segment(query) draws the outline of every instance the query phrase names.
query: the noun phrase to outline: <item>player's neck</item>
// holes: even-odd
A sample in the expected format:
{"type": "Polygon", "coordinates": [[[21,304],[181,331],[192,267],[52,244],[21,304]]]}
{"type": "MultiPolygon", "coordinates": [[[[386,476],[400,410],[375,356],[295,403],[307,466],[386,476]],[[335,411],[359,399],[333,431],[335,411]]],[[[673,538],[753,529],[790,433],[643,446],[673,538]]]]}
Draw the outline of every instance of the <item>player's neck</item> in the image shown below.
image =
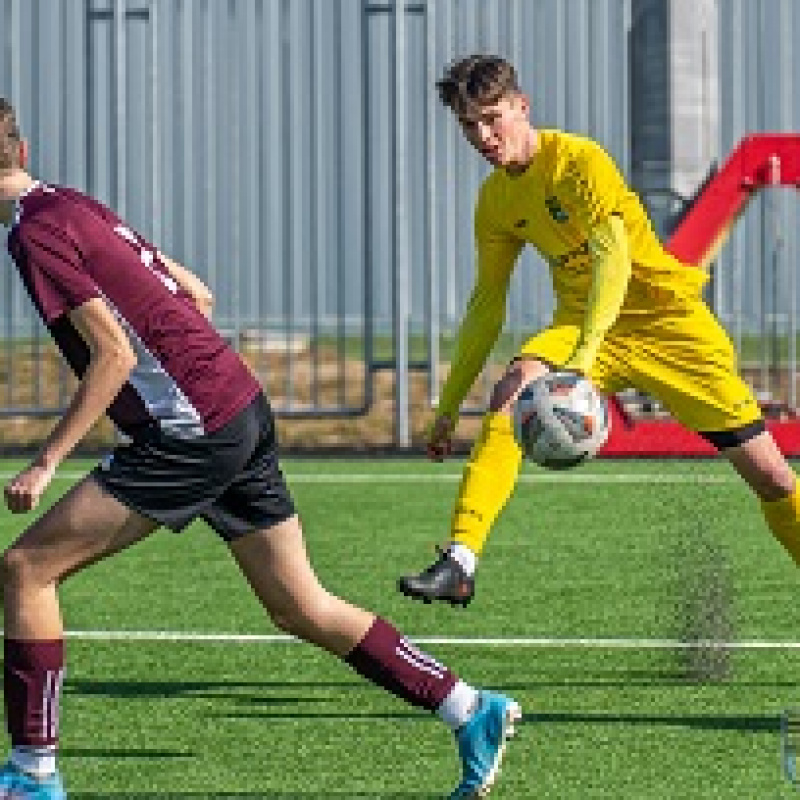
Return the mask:
{"type": "Polygon", "coordinates": [[[531,127],[525,142],[519,161],[509,165],[505,168],[508,173],[513,176],[520,175],[526,171],[534,159],[539,149],[539,136],[537,128],[531,127]]]}

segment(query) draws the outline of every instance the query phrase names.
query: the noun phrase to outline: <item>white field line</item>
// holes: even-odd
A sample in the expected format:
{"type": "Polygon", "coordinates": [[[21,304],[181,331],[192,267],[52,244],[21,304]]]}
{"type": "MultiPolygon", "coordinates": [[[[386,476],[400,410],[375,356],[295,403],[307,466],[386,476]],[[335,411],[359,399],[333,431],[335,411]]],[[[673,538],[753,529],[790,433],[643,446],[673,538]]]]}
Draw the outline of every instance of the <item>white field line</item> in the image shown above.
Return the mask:
{"type": "MultiPolygon", "coordinates": [[[[741,479],[731,475],[697,474],[613,473],[563,473],[522,474],[519,478],[521,483],[608,484],[616,483],[625,484],[718,484],[741,483],[741,479]]],[[[287,481],[292,484],[309,483],[331,484],[366,483],[423,483],[435,482],[444,483],[461,481],[462,473],[344,473],[286,473],[287,481]]],[[[89,472],[65,471],[56,473],[54,480],[77,480],[84,477],[89,472]]],[[[11,480],[16,473],[0,472],[0,481],[11,480]]]]}
{"type": "MultiPolygon", "coordinates": [[[[410,637],[414,642],[425,645],[456,645],[486,647],[578,648],[621,649],[686,649],[709,647],[745,650],[774,649],[800,649],[800,642],[785,642],[752,640],[735,642],[686,642],[664,639],[629,638],[533,637],[410,637]]],[[[263,644],[300,643],[295,637],[281,634],[250,634],[196,633],[165,631],[67,631],[66,637],[78,640],[172,642],[251,643],[263,644]]],[[[736,477],[708,474],[684,474],[664,475],[640,473],[570,474],[552,474],[521,475],[520,480],[524,482],[595,483],[706,483],[710,484],[739,482],[736,477]]],[[[340,473],[332,474],[287,474],[287,481],[297,483],[348,483],[449,482],[461,480],[461,473],[340,473]]],[[[54,479],[75,480],[84,477],[86,473],[74,471],[64,471],[56,474],[54,479]]],[[[0,473],[0,480],[9,480],[17,473],[0,473]]]]}
{"type": "MultiPolygon", "coordinates": [[[[509,647],[597,649],[692,649],[710,647],[740,650],[785,650],[800,649],[800,642],[791,642],[748,640],[733,642],[702,641],[694,642],[648,638],[594,638],[572,637],[495,637],[409,636],[414,643],[425,645],[453,645],[475,647],[509,647]]],[[[302,643],[294,637],[283,634],[250,634],[161,631],[109,630],[77,630],[65,632],[67,638],[79,640],[212,643],[257,644],[277,644],[302,643]]]]}

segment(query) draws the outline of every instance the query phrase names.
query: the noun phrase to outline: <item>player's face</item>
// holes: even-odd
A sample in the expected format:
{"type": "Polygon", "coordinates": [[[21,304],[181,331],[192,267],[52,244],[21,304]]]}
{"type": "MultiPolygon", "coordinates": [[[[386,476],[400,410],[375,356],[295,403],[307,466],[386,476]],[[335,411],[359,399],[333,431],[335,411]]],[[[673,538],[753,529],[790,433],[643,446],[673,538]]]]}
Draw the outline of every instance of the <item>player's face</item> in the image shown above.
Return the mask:
{"type": "Polygon", "coordinates": [[[526,165],[529,159],[530,124],[528,116],[529,106],[527,99],[524,95],[515,93],[502,98],[494,104],[482,106],[473,113],[459,116],[459,122],[466,138],[491,165],[498,167],[510,167],[526,165]]]}

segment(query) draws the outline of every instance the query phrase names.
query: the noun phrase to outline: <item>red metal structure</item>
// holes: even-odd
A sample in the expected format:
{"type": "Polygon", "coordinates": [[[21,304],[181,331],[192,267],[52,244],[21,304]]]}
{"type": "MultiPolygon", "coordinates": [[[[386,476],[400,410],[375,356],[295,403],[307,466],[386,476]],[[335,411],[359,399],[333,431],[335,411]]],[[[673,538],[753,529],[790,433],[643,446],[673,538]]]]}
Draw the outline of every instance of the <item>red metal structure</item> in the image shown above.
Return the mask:
{"type": "MultiPolygon", "coordinates": [[[[689,266],[706,269],[717,255],[732,227],[756,192],[766,187],[791,186],[800,189],[800,134],[754,134],[743,139],[718,171],[711,176],[679,223],[667,244],[667,250],[689,266]]],[[[705,440],[673,421],[641,421],[632,426],[624,420],[618,407],[612,404],[612,433],[601,454],[608,456],[694,456],[714,455],[715,451],[705,440]]],[[[800,420],[768,420],[767,425],[783,451],[789,455],[800,456],[800,420]]]]}

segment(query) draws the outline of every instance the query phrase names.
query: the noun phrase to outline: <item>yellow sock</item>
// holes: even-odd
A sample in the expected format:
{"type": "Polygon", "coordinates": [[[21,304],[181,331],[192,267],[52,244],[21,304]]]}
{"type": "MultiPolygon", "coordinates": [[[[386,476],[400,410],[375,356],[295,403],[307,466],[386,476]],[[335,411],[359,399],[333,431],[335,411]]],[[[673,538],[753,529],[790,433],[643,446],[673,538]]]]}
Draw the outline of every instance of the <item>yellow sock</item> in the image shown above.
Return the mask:
{"type": "Polygon", "coordinates": [[[522,453],[514,437],[511,415],[505,413],[490,412],[485,416],[481,433],[474,445],[459,488],[458,497],[451,524],[451,540],[469,547],[476,554],[480,554],[483,548],[492,524],[512,493],[520,468],[522,453]]]}
{"type": "Polygon", "coordinates": [[[778,500],[761,502],[763,513],[772,532],[793,558],[796,564],[800,567],[800,499],[797,487],[790,494],[778,500]]]}

